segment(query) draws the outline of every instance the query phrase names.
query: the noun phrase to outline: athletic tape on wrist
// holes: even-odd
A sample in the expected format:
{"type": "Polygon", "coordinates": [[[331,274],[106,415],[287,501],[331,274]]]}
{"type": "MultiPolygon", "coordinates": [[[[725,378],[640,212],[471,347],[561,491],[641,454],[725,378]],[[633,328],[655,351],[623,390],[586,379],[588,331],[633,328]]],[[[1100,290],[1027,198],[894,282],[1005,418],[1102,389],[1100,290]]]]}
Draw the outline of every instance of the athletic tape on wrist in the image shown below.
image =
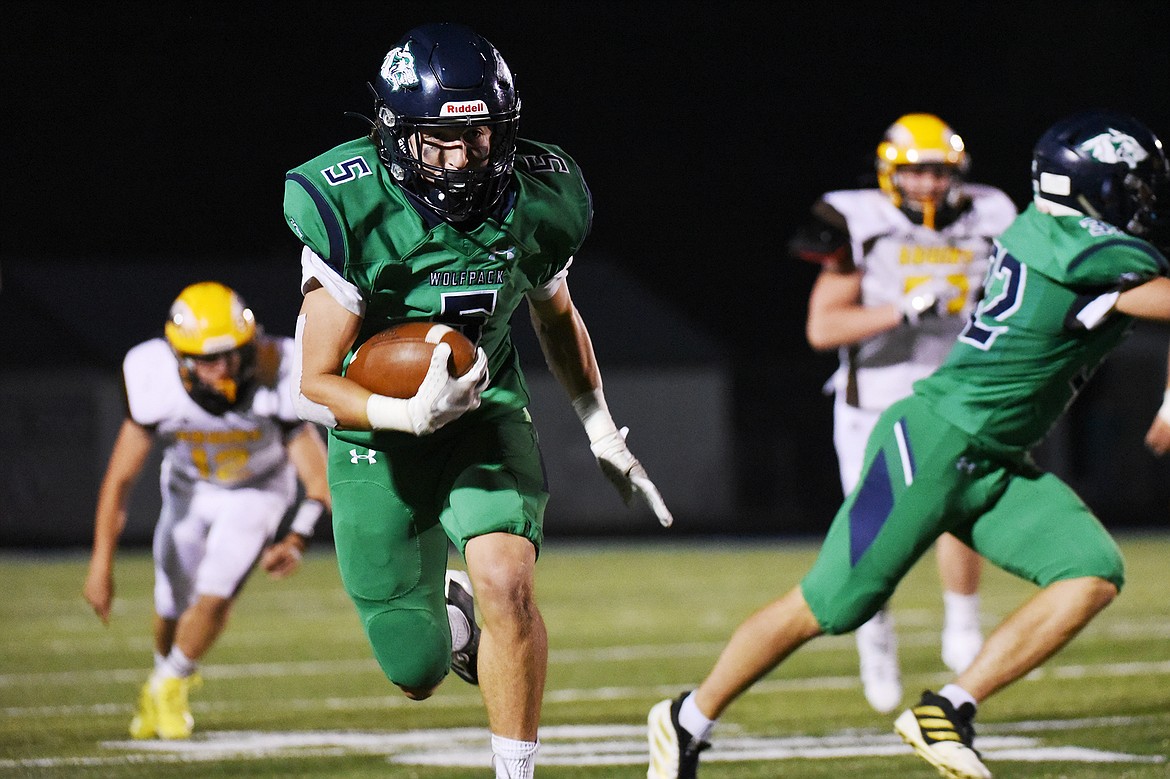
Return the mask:
{"type": "Polygon", "coordinates": [[[306,498],[300,503],[289,528],[293,532],[307,539],[313,536],[316,524],[325,513],[325,505],[318,500],[310,498],[306,498]]]}
{"type": "Polygon", "coordinates": [[[583,426],[591,444],[618,432],[617,427],[613,420],[606,403],[601,387],[582,394],[572,400],[572,405],[583,426]]]}
{"type": "Polygon", "coordinates": [[[1163,403],[1157,413],[1157,416],[1165,422],[1170,424],[1170,387],[1165,391],[1163,403]]]}
{"type": "Polygon", "coordinates": [[[413,434],[415,432],[410,417],[408,407],[408,400],[376,394],[372,394],[367,401],[366,409],[367,417],[373,430],[394,430],[413,434]]]}

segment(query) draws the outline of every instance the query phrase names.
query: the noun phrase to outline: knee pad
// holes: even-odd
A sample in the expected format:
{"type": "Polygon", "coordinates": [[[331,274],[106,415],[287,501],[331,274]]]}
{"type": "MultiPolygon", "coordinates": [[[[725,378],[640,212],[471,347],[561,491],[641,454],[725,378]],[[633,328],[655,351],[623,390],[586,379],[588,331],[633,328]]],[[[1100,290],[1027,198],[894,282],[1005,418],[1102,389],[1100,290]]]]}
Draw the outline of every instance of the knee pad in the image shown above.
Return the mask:
{"type": "Polygon", "coordinates": [[[389,680],[400,687],[420,689],[436,686],[450,670],[451,648],[448,623],[444,612],[440,623],[429,611],[413,608],[389,608],[384,604],[379,604],[379,610],[367,613],[361,609],[366,632],[377,662],[389,680]]]}

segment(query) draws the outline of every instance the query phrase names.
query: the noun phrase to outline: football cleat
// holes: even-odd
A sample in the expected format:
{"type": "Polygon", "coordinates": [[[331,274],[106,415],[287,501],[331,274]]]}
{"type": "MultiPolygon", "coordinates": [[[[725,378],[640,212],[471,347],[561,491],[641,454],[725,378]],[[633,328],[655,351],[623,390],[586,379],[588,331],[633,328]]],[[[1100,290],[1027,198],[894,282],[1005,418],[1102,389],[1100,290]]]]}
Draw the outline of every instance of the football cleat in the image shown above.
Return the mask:
{"type": "Polygon", "coordinates": [[[460,678],[473,685],[478,685],[478,653],[481,631],[475,620],[473,588],[466,572],[450,569],[446,573],[446,602],[460,611],[466,619],[470,629],[470,635],[464,647],[457,651],[453,649],[452,653],[451,668],[460,678]]]}
{"type": "Polygon", "coordinates": [[[710,747],[710,743],[696,739],[679,724],[678,715],[682,704],[689,692],[684,692],[675,699],[661,701],[651,709],[648,716],[649,765],[647,779],[696,779],[700,752],[710,747]]]}
{"type": "Polygon", "coordinates": [[[129,733],[132,739],[153,739],[157,734],[157,721],[154,700],[151,687],[151,683],[148,679],[141,688],[139,694],[136,713],[129,726],[129,733]]]}
{"type": "Polygon", "coordinates": [[[200,678],[197,675],[185,678],[172,677],[159,679],[153,688],[153,696],[156,715],[157,736],[162,739],[185,739],[191,736],[194,722],[189,705],[189,693],[192,688],[198,687],[201,683],[200,678]]]}
{"type": "Polygon", "coordinates": [[[980,754],[973,748],[974,732],[972,721],[975,711],[971,703],[965,703],[957,709],[945,698],[927,689],[917,705],[903,712],[895,722],[895,731],[921,757],[937,769],[940,775],[949,779],[991,779],[992,775],[983,763],[980,754]]]}
{"type": "Polygon", "coordinates": [[[855,636],[859,655],[860,675],[865,696],[872,708],[881,713],[889,713],[898,707],[903,697],[903,691],[897,654],[897,644],[892,617],[884,607],[857,630],[855,636]]]}

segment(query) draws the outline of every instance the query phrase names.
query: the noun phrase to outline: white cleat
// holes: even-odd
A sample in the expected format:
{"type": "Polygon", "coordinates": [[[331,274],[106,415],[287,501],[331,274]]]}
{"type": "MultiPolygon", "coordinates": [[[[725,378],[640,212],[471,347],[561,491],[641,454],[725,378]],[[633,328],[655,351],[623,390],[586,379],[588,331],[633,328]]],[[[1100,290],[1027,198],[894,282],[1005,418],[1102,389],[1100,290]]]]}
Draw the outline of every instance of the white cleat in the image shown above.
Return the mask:
{"type": "Polygon", "coordinates": [[[860,664],[860,675],[865,696],[871,707],[881,713],[890,713],[898,707],[903,697],[903,690],[897,656],[897,644],[892,617],[886,609],[882,609],[855,632],[860,664]]]}

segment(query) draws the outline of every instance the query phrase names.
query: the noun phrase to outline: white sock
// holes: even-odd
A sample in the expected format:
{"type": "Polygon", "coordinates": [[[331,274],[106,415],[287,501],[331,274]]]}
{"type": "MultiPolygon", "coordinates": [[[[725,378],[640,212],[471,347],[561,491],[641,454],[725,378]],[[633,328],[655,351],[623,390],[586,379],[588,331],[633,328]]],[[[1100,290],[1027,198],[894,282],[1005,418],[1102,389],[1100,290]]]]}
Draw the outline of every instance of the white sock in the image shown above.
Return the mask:
{"type": "Polygon", "coordinates": [[[534,779],[535,756],[539,746],[538,740],[533,742],[516,740],[502,737],[492,734],[491,741],[493,756],[493,765],[496,775],[496,779],[534,779]]]}
{"type": "Polygon", "coordinates": [[[945,628],[954,629],[973,629],[978,630],[979,624],[980,597],[978,593],[968,595],[949,591],[943,591],[945,628]]]}
{"type": "Polygon", "coordinates": [[[156,650],[153,654],[154,663],[153,667],[152,676],[160,676],[165,666],[166,656],[160,653],[156,650]]]}
{"type": "Polygon", "coordinates": [[[968,703],[977,708],[977,702],[967,691],[955,684],[948,684],[940,690],[938,694],[950,701],[953,706],[957,709],[964,703],[968,703]]]}
{"type": "Polygon", "coordinates": [[[158,670],[157,675],[164,678],[187,678],[194,674],[198,667],[198,663],[187,657],[178,647],[174,646],[158,670]]]}
{"type": "Polygon", "coordinates": [[[715,721],[708,718],[699,710],[694,700],[693,692],[684,699],[679,712],[679,724],[698,741],[708,741],[710,733],[713,728],[715,721]]]}
{"type": "Polygon", "coordinates": [[[465,614],[455,606],[447,604],[447,612],[451,636],[452,651],[459,651],[465,648],[470,639],[471,633],[470,626],[465,614]]]}

